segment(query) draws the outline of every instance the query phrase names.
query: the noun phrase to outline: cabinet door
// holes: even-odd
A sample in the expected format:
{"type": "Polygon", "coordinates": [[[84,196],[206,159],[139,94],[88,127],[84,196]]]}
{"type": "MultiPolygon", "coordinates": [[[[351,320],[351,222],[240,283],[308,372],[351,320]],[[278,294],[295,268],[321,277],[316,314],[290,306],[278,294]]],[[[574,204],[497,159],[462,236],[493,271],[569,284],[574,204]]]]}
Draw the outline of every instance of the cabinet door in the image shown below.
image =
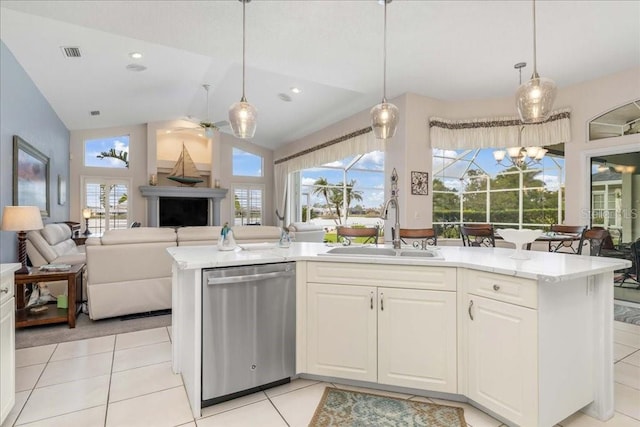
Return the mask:
{"type": "Polygon", "coordinates": [[[538,426],[537,419],[538,398],[537,393],[537,314],[535,310],[473,295],[465,294],[465,317],[468,328],[468,370],[467,385],[469,398],[521,426],[538,426]]]}
{"type": "Polygon", "coordinates": [[[0,425],[3,422],[13,407],[15,402],[15,304],[15,298],[11,298],[0,304],[0,409],[0,425]]]}
{"type": "Polygon", "coordinates": [[[378,383],[453,393],[457,392],[456,293],[452,292],[389,288],[378,288],[378,383]]]}
{"type": "Polygon", "coordinates": [[[376,300],[374,287],[309,283],[307,290],[307,313],[308,335],[307,339],[308,369],[309,373],[358,380],[375,382],[377,379],[376,300]]]}

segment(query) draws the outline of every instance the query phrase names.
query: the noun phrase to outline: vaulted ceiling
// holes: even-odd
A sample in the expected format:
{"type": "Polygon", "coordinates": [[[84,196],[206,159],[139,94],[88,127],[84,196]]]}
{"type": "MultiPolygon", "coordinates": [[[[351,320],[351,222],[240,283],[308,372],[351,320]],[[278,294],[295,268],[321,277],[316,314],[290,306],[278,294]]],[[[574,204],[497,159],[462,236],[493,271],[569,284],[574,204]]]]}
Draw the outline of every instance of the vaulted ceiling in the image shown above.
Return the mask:
{"type": "MultiPolygon", "coordinates": [[[[240,99],[242,67],[242,4],[236,1],[1,1],[0,36],[69,129],[90,129],[178,119],[187,116],[207,118],[207,103],[203,84],[210,84],[210,121],[226,120],[229,106],[240,99]],[[81,58],[67,59],[60,47],[79,47],[81,58]],[[130,71],[127,66],[133,64],[145,66],[145,71],[130,71]],[[128,54],[139,51],[144,57],[135,61],[128,54]],[[92,110],[100,110],[100,116],[90,116],[92,110]]],[[[246,96],[258,108],[258,129],[253,142],[273,149],[378,103],[382,96],[382,49],[383,7],[375,0],[339,1],[295,1],[255,0],[246,5],[246,96]],[[291,87],[300,87],[302,94],[291,93],[291,87]]],[[[442,100],[463,100],[513,96],[518,84],[517,62],[528,62],[521,78],[528,79],[532,71],[532,9],[530,1],[422,1],[396,0],[388,5],[388,98],[411,92],[442,100]]],[[[538,70],[541,75],[554,79],[560,88],[640,65],[640,1],[537,1],[538,70]]]]}

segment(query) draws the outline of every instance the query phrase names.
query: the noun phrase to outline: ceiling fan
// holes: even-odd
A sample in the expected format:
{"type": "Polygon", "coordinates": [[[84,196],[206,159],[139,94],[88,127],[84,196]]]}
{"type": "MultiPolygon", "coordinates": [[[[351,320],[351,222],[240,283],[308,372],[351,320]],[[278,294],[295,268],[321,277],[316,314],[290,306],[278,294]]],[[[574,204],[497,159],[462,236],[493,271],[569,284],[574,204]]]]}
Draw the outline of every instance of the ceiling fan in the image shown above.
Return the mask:
{"type": "Polygon", "coordinates": [[[207,94],[207,115],[205,119],[200,119],[196,117],[189,115],[183,119],[189,121],[197,125],[194,127],[186,127],[174,128],[172,131],[176,132],[188,130],[186,131],[200,131],[204,130],[205,136],[209,138],[213,137],[213,131],[217,129],[222,131],[224,128],[229,128],[229,122],[225,120],[216,122],[211,122],[209,119],[209,92],[210,84],[203,84],[202,86],[205,90],[207,94]]]}

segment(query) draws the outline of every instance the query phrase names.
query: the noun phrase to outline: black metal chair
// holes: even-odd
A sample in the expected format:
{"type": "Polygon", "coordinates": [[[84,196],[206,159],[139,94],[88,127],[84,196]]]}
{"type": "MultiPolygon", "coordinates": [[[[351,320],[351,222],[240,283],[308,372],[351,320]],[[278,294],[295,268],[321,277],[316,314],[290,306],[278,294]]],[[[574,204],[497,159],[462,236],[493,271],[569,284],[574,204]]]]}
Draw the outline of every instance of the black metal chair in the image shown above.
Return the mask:
{"type": "Polygon", "coordinates": [[[551,232],[557,233],[565,235],[570,235],[576,237],[576,240],[572,240],[557,242],[549,242],[549,252],[571,253],[576,254],[580,253],[582,245],[583,245],[582,236],[587,227],[583,225],[576,226],[570,225],[552,224],[550,228],[551,232]]]}
{"type": "Polygon", "coordinates": [[[363,243],[371,243],[376,244],[378,243],[379,229],[378,227],[352,227],[338,226],[336,228],[337,240],[339,241],[343,238],[347,238],[351,242],[357,238],[364,238],[363,243]]]}
{"type": "Polygon", "coordinates": [[[584,231],[578,249],[578,254],[582,254],[583,248],[588,243],[591,256],[600,256],[601,252],[606,240],[609,236],[608,231],[602,228],[592,228],[584,231]]]}
{"type": "MultiPolygon", "coordinates": [[[[437,246],[437,234],[435,229],[431,228],[409,229],[404,228],[400,228],[399,235],[400,239],[403,244],[419,245],[421,248],[425,248],[427,246],[437,246]]],[[[392,231],[395,233],[395,230],[392,231]]]]}
{"type": "Polygon", "coordinates": [[[464,246],[475,247],[485,246],[486,247],[495,247],[495,240],[494,229],[491,224],[476,224],[472,225],[460,225],[460,233],[464,246]]]}
{"type": "Polygon", "coordinates": [[[629,255],[627,259],[631,259],[632,265],[630,268],[620,271],[623,275],[614,280],[615,284],[621,287],[626,281],[631,280],[635,282],[630,284],[636,285],[636,289],[640,289],[640,238],[634,242],[630,245],[629,250],[629,255]]]}

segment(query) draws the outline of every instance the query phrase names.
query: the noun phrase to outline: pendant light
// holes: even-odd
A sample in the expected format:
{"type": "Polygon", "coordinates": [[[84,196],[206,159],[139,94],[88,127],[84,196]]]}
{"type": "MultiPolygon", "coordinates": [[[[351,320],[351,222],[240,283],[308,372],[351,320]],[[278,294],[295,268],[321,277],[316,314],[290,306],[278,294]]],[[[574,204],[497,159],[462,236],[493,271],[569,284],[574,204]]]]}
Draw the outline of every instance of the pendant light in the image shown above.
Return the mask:
{"type": "Polygon", "coordinates": [[[523,123],[537,123],[545,121],[550,115],[556,95],[557,90],[556,85],[551,79],[540,77],[537,72],[536,53],[536,23],[535,0],[533,0],[533,73],[531,79],[520,86],[516,93],[516,105],[520,118],[523,123]]]}
{"type": "Polygon", "coordinates": [[[243,51],[242,66],[242,96],[240,101],[232,105],[229,110],[229,121],[235,136],[242,139],[252,139],[255,133],[257,124],[257,111],[254,106],[247,102],[245,95],[245,10],[245,6],[251,0],[239,0],[243,5],[243,51]]]}
{"type": "Polygon", "coordinates": [[[375,137],[379,139],[387,139],[393,137],[396,131],[399,118],[398,108],[393,104],[387,102],[386,97],[386,37],[387,15],[387,6],[392,0],[384,0],[384,35],[383,58],[383,95],[382,102],[372,108],[370,112],[371,118],[371,124],[375,137]]]}

